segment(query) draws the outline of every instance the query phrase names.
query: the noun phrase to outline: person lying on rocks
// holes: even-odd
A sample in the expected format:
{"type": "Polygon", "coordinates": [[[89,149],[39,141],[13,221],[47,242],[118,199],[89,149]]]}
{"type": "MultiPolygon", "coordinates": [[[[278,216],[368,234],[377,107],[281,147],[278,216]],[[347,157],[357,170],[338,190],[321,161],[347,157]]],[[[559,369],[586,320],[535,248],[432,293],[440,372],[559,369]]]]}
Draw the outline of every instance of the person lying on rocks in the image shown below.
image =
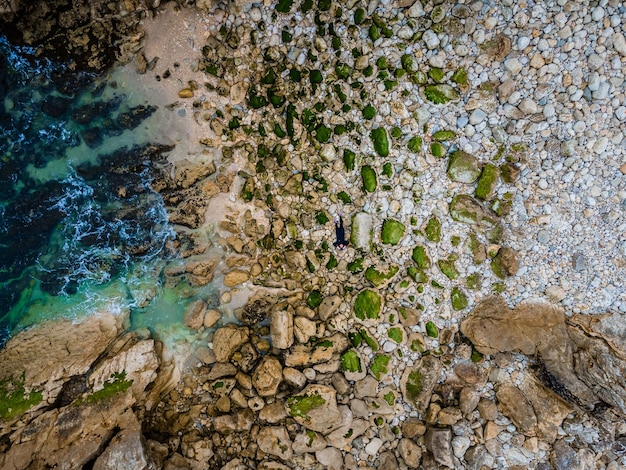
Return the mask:
{"type": "Polygon", "coordinates": [[[335,223],[336,241],[332,244],[340,250],[344,250],[347,246],[348,242],[345,237],[345,230],[341,213],[339,216],[335,218],[334,223],[335,223]]]}

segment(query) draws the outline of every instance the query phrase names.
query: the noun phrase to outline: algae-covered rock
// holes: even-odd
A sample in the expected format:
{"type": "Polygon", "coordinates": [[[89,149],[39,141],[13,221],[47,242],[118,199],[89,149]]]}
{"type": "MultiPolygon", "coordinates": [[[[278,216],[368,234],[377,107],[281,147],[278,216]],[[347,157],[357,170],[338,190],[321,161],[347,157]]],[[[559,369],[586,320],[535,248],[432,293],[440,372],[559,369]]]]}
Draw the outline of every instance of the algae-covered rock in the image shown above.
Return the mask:
{"type": "Polygon", "coordinates": [[[382,375],[388,373],[388,366],[390,361],[390,357],[386,355],[380,354],[375,357],[370,365],[370,371],[374,377],[378,380],[380,380],[382,375]]]}
{"type": "Polygon", "coordinates": [[[457,101],[461,98],[459,94],[452,86],[445,84],[438,84],[434,85],[429,85],[425,87],[424,91],[426,98],[430,101],[435,104],[445,104],[452,101],[457,101]]]}
{"type": "Polygon", "coordinates": [[[382,127],[378,127],[370,132],[370,137],[372,141],[375,150],[378,155],[385,157],[389,155],[389,143],[386,130],[382,127]]]}
{"type": "Polygon", "coordinates": [[[378,319],[382,308],[382,300],[379,294],[369,289],[364,289],[356,296],[353,308],[355,316],[361,320],[374,319],[378,319]]]}
{"type": "Polygon", "coordinates": [[[457,286],[454,286],[451,292],[451,300],[452,306],[454,310],[462,310],[468,306],[468,300],[464,292],[457,286]]]}
{"type": "Polygon", "coordinates": [[[430,259],[427,254],[426,248],[422,245],[418,245],[413,249],[412,256],[413,261],[417,264],[420,269],[428,269],[431,263],[430,259]]]}
{"type": "Polygon", "coordinates": [[[429,219],[425,228],[425,232],[426,238],[430,241],[437,243],[441,241],[441,224],[439,220],[435,215],[429,219]]]}
{"type": "Polygon", "coordinates": [[[441,362],[434,355],[426,355],[413,367],[407,367],[401,379],[401,388],[405,401],[415,407],[419,412],[424,413],[427,408],[431,398],[433,390],[441,374],[442,368],[441,362]]]}
{"type": "Polygon", "coordinates": [[[447,172],[449,177],[454,181],[471,184],[477,180],[481,173],[481,169],[478,160],[473,156],[461,150],[457,150],[451,154],[447,172]]]}
{"type": "Polygon", "coordinates": [[[488,200],[492,198],[499,176],[499,171],[498,167],[490,163],[489,163],[484,166],[476,187],[475,196],[484,200],[488,200]]]}
{"type": "Polygon", "coordinates": [[[288,398],[285,402],[286,411],[296,421],[308,429],[326,434],[336,428],[341,424],[341,413],[337,407],[336,396],[336,392],[333,388],[322,385],[313,384],[308,386],[299,393],[288,398]]]}
{"type": "Polygon", "coordinates": [[[350,242],[354,248],[363,250],[367,252],[371,251],[373,236],[373,219],[371,215],[364,212],[359,212],[352,218],[350,242]]]}
{"type": "Polygon", "coordinates": [[[486,208],[479,202],[469,195],[463,194],[454,196],[450,204],[449,211],[451,217],[455,221],[475,226],[491,241],[496,241],[500,238],[502,229],[498,222],[496,214],[486,208]]]}
{"type": "Polygon", "coordinates": [[[386,270],[382,268],[378,269],[371,266],[366,269],[365,274],[365,278],[369,281],[376,287],[382,287],[387,285],[392,280],[399,270],[399,267],[396,265],[392,265],[386,270]]]}
{"type": "Polygon", "coordinates": [[[501,247],[491,263],[492,270],[501,280],[515,275],[519,269],[519,263],[515,251],[508,247],[501,247]]]}
{"type": "Polygon", "coordinates": [[[459,275],[459,273],[455,266],[455,262],[456,262],[459,256],[455,253],[451,253],[447,259],[441,259],[437,261],[438,266],[442,273],[451,280],[456,279],[459,275]]]}
{"type": "Polygon", "coordinates": [[[375,170],[369,165],[364,165],[361,169],[361,174],[363,185],[364,190],[371,193],[375,191],[377,187],[377,178],[375,170]]]}
{"type": "Polygon", "coordinates": [[[405,233],[405,226],[400,222],[393,219],[386,219],[383,224],[381,235],[381,239],[383,244],[397,245],[403,237],[405,233]]]}

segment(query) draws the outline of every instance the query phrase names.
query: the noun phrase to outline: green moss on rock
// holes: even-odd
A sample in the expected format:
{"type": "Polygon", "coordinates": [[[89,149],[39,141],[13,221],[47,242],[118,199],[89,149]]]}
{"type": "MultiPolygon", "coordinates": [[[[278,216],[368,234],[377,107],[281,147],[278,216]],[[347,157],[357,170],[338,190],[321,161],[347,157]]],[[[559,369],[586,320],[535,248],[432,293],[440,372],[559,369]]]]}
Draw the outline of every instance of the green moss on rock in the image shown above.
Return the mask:
{"type": "Polygon", "coordinates": [[[426,332],[428,336],[434,338],[438,338],[439,332],[438,334],[438,329],[435,324],[431,321],[430,321],[426,323],[426,332]]]}
{"type": "Polygon", "coordinates": [[[361,174],[363,185],[364,190],[371,193],[375,191],[377,187],[377,178],[375,170],[369,165],[364,165],[361,169],[361,174]]]}
{"type": "Polygon", "coordinates": [[[499,171],[498,167],[488,162],[483,168],[479,179],[477,185],[475,192],[476,197],[480,199],[487,200],[492,198],[499,176],[499,171]]]}
{"type": "Polygon", "coordinates": [[[453,88],[449,85],[445,84],[439,84],[435,85],[429,85],[425,87],[424,92],[427,99],[428,100],[435,104],[445,104],[451,101],[455,101],[459,100],[460,96],[458,92],[453,88]]]}
{"type": "Polygon", "coordinates": [[[378,127],[370,132],[370,137],[372,141],[375,150],[378,155],[385,157],[389,155],[389,143],[386,130],[382,127],[378,127]]]}
{"type": "Polygon", "coordinates": [[[361,363],[359,358],[356,352],[350,349],[341,355],[341,362],[342,370],[352,372],[361,372],[361,363]]]}
{"type": "Polygon", "coordinates": [[[390,361],[390,357],[386,355],[377,355],[372,362],[370,366],[370,370],[373,376],[378,380],[380,380],[381,376],[387,373],[388,368],[387,368],[390,361]]]}
{"type": "Polygon", "coordinates": [[[465,309],[468,305],[468,300],[466,294],[457,286],[453,286],[451,293],[451,298],[452,308],[457,311],[465,309]]]}
{"type": "Polygon", "coordinates": [[[361,320],[372,319],[378,319],[381,311],[382,301],[378,293],[368,289],[364,289],[356,296],[353,307],[355,316],[361,320]]]}
{"type": "Polygon", "coordinates": [[[459,273],[455,266],[455,263],[459,256],[452,252],[447,259],[441,259],[437,261],[438,266],[442,273],[451,280],[456,279],[459,275],[459,273]]]}
{"type": "Polygon", "coordinates": [[[441,241],[441,224],[439,220],[435,215],[429,219],[425,228],[425,233],[426,237],[429,241],[437,243],[441,241]]]}
{"type": "Polygon", "coordinates": [[[436,132],[432,135],[432,139],[435,141],[442,142],[446,141],[453,140],[456,136],[455,132],[451,130],[441,130],[436,132]]]}
{"type": "Polygon", "coordinates": [[[395,342],[399,344],[403,341],[404,333],[403,334],[403,329],[399,327],[393,327],[388,330],[388,337],[391,339],[395,342]]]}
{"type": "Polygon", "coordinates": [[[300,417],[305,419],[309,418],[309,413],[314,409],[324,405],[326,402],[323,397],[316,393],[309,395],[292,396],[287,401],[287,407],[288,405],[291,417],[300,417]]]}
{"type": "Polygon", "coordinates": [[[307,297],[306,301],[308,306],[313,309],[317,308],[322,302],[323,298],[319,290],[315,290],[311,291],[307,297]]]}
{"type": "Polygon", "coordinates": [[[381,239],[382,243],[392,245],[397,245],[403,237],[405,233],[405,226],[400,222],[396,220],[392,219],[386,219],[383,224],[381,234],[381,239]]]}
{"type": "Polygon", "coordinates": [[[420,269],[428,269],[431,264],[430,258],[428,256],[426,248],[422,245],[418,245],[413,249],[412,256],[413,261],[417,264],[420,269]]]}
{"type": "Polygon", "coordinates": [[[423,142],[421,138],[416,136],[417,137],[413,137],[408,141],[407,146],[408,150],[414,153],[418,153],[421,150],[423,142]]]}
{"type": "Polygon", "coordinates": [[[457,150],[451,154],[450,157],[447,173],[450,178],[454,181],[471,184],[477,180],[481,173],[481,169],[478,160],[473,156],[461,150],[457,150]]]}
{"type": "Polygon", "coordinates": [[[38,390],[32,390],[27,393],[24,384],[24,378],[19,379],[7,379],[0,382],[0,420],[8,420],[22,415],[31,408],[39,404],[43,399],[43,393],[38,390]]]}
{"type": "Polygon", "coordinates": [[[396,265],[389,267],[388,271],[380,271],[375,268],[371,266],[366,269],[365,274],[365,278],[369,281],[376,287],[378,287],[389,282],[397,273],[399,271],[399,267],[396,265]]]}
{"type": "Polygon", "coordinates": [[[355,168],[356,153],[349,149],[344,149],[343,154],[343,161],[347,172],[348,171],[353,171],[355,168]]]}

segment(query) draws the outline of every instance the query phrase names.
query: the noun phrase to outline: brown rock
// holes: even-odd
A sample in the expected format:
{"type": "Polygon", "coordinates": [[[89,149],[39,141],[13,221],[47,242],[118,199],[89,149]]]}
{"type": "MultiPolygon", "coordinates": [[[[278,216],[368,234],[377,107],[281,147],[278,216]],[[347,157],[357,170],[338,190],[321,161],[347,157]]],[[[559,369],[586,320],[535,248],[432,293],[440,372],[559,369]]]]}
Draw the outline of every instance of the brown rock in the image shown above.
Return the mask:
{"type": "Polygon", "coordinates": [[[274,357],[269,355],[264,357],[252,376],[252,383],[260,396],[265,397],[275,395],[282,380],[282,367],[279,360],[274,357]]]}
{"type": "Polygon", "coordinates": [[[250,276],[248,272],[241,270],[232,270],[225,275],[224,281],[224,285],[228,287],[234,287],[245,282],[249,280],[250,276]]]}
{"type": "Polygon", "coordinates": [[[184,88],[180,90],[179,89],[178,96],[181,98],[192,98],[194,95],[193,90],[189,88],[184,88]]]}
{"type": "Polygon", "coordinates": [[[491,267],[494,273],[497,276],[502,279],[513,276],[519,271],[519,263],[515,251],[508,247],[501,247],[491,263],[491,267]]]}
{"type": "Polygon", "coordinates": [[[188,328],[196,330],[203,327],[206,309],[206,303],[203,299],[198,299],[190,304],[185,310],[183,317],[183,322],[188,328]]]}
{"type": "Polygon", "coordinates": [[[322,321],[326,321],[332,317],[340,306],[342,302],[342,298],[336,295],[334,296],[325,297],[322,302],[318,308],[318,312],[319,316],[322,321]]]}
{"type": "Polygon", "coordinates": [[[402,376],[400,384],[405,401],[413,405],[419,412],[424,413],[427,408],[431,398],[433,390],[442,372],[442,366],[440,360],[430,354],[422,357],[412,368],[407,368],[402,376]]]}
{"type": "Polygon", "coordinates": [[[291,459],[293,455],[291,438],[290,439],[286,429],[282,427],[264,427],[260,430],[256,441],[260,449],[265,453],[279,457],[283,460],[287,460],[291,459]]]}
{"type": "Polygon", "coordinates": [[[496,395],[499,403],[498,404],[500,410],[505,416],[509,417],[522,433],[529,435],[534,435],[534,429],[537,425],[537,420],[532,405],[526,397],[517,387],[510,385],[503,385],[498,391],[496,395]]]}
{"type": "Polygon", "coordinates": [[[289,398],[285,404],[287,413],[296,421],[308,429],[326,434],[332,431],[342,424],[342,416],[337,406],[335,389],[327,386],[315,384],[311,384],[299,393],[289,398]]]}
{"type": "Polygon", "coordinates": [[[406,438],[402,438],[398,444],[398,451],[401,457],[409,468],[417,468],[419,465],[421,460],[422,452],[420,447],[410,439],[406,438]]]}
{"type": "Polygon", "coordinates": [[[452,453],[451,441],[452,433],[450,428],[429,428],[426,433],[425,440],[426,447],[433,455],[437,463],[451,468],[455,468],[452,453]]]}
{"type": "Polygon", "coordinates": [[[215,431],[221,434],[229,434],[232,432],[250,431],[254,422],[254,416],[251,410],[247,409],[234,414],[215,417],[214,426],[215,431]]]}
{"type": "Polygon", "coordinates": [[[229,360],[234,352],[249,340],[249,329],[246,327],[238,327],[233,324],[229,324],[219,329],[217,329],[213,337],[213,351],[218,362],[225,362],[229,360]]]}
{"type": "Polygon", "coordinates": [[[294,338],[294,321],[292,309],[285,305],[284,308],[277,308],[273,309],[270,315],[270,335],[272,346],[281,349],[288,349],[293,344],[294,338]]]}

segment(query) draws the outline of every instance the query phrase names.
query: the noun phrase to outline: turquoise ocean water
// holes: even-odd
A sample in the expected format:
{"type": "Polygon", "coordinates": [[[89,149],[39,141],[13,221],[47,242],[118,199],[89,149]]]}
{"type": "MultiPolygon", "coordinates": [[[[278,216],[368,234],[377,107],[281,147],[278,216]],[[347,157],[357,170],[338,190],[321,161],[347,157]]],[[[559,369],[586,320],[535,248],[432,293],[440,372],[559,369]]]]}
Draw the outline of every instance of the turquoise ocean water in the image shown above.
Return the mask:
{"type": "MultiPolygon", "coordinates": [[[[182,336],[185,332],[180,321],[185,306],[195,296],[164,288],[163,267],[174,256],[168,250],[168,243],[174,238],[161,197],[149,187],[156,168],[172,148],[152,140],[149,130],[154,108],[148,103],[140,101],[139,95],[107,78],[69,71],[63,65],[34,59],[31,50],[12,46],[0,36],[0,151],[0,347],[19,329],[55,317],[77,317],[104,309],[111,311],[130,310],[133,326],[164,330],[179,329],[182,336]]],[[[211,295],[209,286],[197,294],[211,295]]]]}

